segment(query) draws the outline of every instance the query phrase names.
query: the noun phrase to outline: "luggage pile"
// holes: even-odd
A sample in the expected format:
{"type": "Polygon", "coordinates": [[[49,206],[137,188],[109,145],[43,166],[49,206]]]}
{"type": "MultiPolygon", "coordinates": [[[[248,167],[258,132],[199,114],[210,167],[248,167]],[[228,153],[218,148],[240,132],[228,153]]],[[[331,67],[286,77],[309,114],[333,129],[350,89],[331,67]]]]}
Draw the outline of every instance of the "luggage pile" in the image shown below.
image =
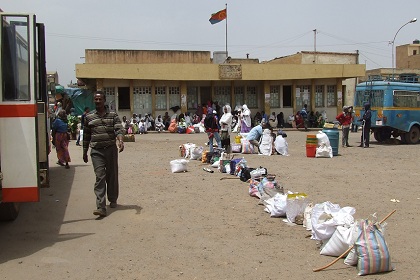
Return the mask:
{"type": "MultiPolygon", "coordinates": [[[[249,166],[245,158],[234,158],[234,154],[225,153],[223,149],[215,148],[213,154],[201,147],[191,143],[187,143],[179,146],[180,154],[184,159],[199,160],[203,163],[209,163],[212,168],[203,168],[206,172],[214,173],[213,169],[231,176],[219,178],[220,180],[229,179],[238,179],[248,184],[249,195],[259,199],[259,204],[264,206],[264,211],[269,213],[271,217],[284,217],[284,222],[302,225],[306,230],[311,232],[310,237],[319,244],[320,254],[337,257],[335,261],[323,267],[313,271],[321,271],[343,258],[346,265],[357,266],[359,275],[365,275],[386,272],[394,270],[384,235],[385,226],[384,222],[395,210],[379,222],[375,215],[367,219],[355,220],[353,216],[356,211],[354,207],[342,207],[329,201],[318,203],[310,202],[306,193],[299,192],[285,191],[284,187],[276,179],[276,175],[269,173],[267,169],[261,166],[253,168],[249,166]]],[[[182,163],[177,162],[178,166],[182,163]]]]}

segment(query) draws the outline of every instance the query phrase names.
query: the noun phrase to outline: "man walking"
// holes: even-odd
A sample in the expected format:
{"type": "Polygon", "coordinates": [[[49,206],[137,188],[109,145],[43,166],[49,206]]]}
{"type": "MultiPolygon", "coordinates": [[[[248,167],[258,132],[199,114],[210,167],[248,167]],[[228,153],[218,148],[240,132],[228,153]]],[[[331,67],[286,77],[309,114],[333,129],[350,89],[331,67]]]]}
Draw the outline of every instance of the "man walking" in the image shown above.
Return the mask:
{"type": "Polygon", "coordinates": [[[300,112],[300,116],[302,117],[305,130],[306,132],[308,129],[308,113],[307,104],[304,104],[304,105],[300,112]]]}
{"type": "Polygon", "coordinates": [[[124,149],[123,137],[124,131],[122,124],[116,112],[110,112],[105,106],[106,97],[103,92],[97,91],[94,95],[95,110],[85,116],[83,142],[83,159],[86,164],[88,161],[88,149],[91,148],[90,154],[96,177],[96,181],[94,185],[94,192],[96,196],[96,209],[93,214],[104,218],[107,214],[106,207],[106,194],[110,204],[111,209],[117,207],[117,201],[119,192],[118,171],[118,152],[122,152],[124,149]]]}

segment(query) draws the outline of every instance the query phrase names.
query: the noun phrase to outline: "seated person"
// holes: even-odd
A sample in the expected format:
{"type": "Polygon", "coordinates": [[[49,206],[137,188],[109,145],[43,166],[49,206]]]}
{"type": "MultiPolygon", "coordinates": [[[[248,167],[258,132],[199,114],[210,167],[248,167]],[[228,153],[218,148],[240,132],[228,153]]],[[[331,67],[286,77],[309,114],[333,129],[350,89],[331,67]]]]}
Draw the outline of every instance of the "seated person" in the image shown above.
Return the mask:
{"type": "Polygon", "coordinates": [[[139,123],[139,134],[146,134],[147,132],[147,125],[144,118],[142,118],[139,123]]]}
{"type": "Polygon", "coordinates": [[[262,116],[260,112],[257,112],[254,117],[253,122],[254,120],[253,125],[255,126],[260,124],[262,120],[262,116]]]}
{"type": "Polygon", "coordinates": [[[175,117],[174,119],[172,119],[170,124],[168,128],[168,131],[172,133],[178,132],[177,131],[177,122],[175,117]]]}
{"type": "Polygon", "coordinates": [[[164,127],[165,127],[163,123],[163,120],[161,115],[158,115],[158,116],[155,121],[155,130],[159,132],[163,131],[164,127]]]}
{"type": "Polygon", "coordinates": [[[276,128],[278,124],[277,118],[275,112],[271,112],[273,113],[271,114],[268,121],[271,128],[276,128]]]}
{"type": "Polygon", "coordinates": [[[296,127],[297,129],[302,128],[304,128],[304,121],[302,117],[301,117],[299,112],[298,111],[295,115],[295,121],[296,127]]]}

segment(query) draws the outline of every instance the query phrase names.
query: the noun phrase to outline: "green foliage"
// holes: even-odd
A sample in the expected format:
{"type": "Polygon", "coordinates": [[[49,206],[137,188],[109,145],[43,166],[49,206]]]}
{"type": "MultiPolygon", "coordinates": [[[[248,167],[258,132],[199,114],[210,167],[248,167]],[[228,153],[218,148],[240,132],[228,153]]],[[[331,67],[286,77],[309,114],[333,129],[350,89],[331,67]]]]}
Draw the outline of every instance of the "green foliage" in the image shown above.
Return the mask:
{"type": "Polygon", "coordinates": [[[79,122],[79,120],[77,116],[73,116],[69,115],[67,119],[68,126],[70,130],[70,132],[74,133],[77,132],[77,126],[79,122]]]}

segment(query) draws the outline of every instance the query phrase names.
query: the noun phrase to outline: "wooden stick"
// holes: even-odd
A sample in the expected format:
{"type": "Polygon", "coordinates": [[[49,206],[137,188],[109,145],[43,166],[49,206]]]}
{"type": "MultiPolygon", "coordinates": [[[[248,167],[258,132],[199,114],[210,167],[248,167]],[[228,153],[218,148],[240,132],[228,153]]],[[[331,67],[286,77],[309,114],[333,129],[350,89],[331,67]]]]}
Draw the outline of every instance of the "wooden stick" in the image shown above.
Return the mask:
{"type": "MultiPolygon", "coordinates": [[[[325,269],[331,266],[337,262],[352,250],[354,246],[354,244],[350,247],[342,254],[333,261],[330,263],[322,267],[315,269],[312,270],[315,272],[317,272],[325,269]]],[[[396,212],[396,209],[395,209],[391,212],[384,218],[378,223],[381,224],[393,214],[396,212]]]]}
{"type": "Polygon", "coordinates": [[[240,179],[240,178],[236,176],[233,176],[229,177],[224,177],[220,178],[220,180],[229,179],[240,179]]]}

